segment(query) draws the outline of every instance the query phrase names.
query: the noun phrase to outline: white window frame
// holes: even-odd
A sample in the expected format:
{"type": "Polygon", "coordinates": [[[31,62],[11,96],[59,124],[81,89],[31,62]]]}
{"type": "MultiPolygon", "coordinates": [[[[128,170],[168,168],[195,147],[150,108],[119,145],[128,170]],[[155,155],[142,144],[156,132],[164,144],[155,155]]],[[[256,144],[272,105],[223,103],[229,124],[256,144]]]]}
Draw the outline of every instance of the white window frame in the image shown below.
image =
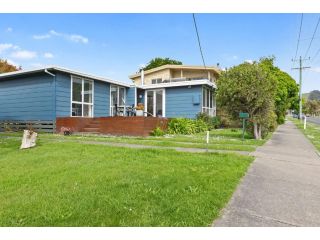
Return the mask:
{"type": "Polygon", "coordinates": [[[162,89],[150,89],[145,91],[145,105],[146,111],[148,111],[147,106],[147,92],[149,91],[153,91],[153,117],[156,117],[156,91],[162,91],[162,117],[165,117],[166,115],[166,105],[165,107],[166,99],[166,93],[165,88],[160,88],[162,89]]]}
{"type": "Polygon", "coordinates": [[[112,88],[117,88],[117,106],[119,107],[123,107],[125,110],[126,106],[126,97],[127,99],[126,87],[118,85],[112,85],[111,83],[110,88],[110,93],[109,91],[110,99],[110,113],[109,111],[110,116],[115,116],[113,115],[114,109],[114,105],[111,105],[111,101],[112,97],[111,92],[112,88]],[[125,89],[124,90],[124,105],[119,105],[120,98],[119,100],[120,87],[121,88],[125,89]]]}
{"type": "Polygon", "coordinates": [[[216,105],[214,93],[211,88],[209,88],[205,86],[203,86],[202,89],[202,101],[201,112],[205,112],[206,113],[210,116],[216,116],[216,105]],[[212,98],[212,102],[211,103],[212,107],[210,107],[210,98],[212,98]],[[209,96],[207,93],[209,90],[209,96]]]}
{"type": "Polygon", "coordinates": [[[71,98],[70,112],[70,116],[73,117],[80,117],[93,118],[94,116],[94,80],[89,79],[77,76],[71,76],[71,94],[70,100],[71,98]],[[75,101],[73,101],[73,82],[74,78],[81,79],[82,84],[81,95],[81,102],[75,101]],[[90,103],[84,102],[84,83],[85,79],[86,81],[90,81],[92,84],[92,103],[90,103]],[[81,104],[82,106],[82,112],[81,116],[73,116],[72,113],[72,105],[73,103],[77,104],[81,104]],[[83,116],[84,110],[84,105],[88,105],[92,106],[92,116],[83,116]]]}

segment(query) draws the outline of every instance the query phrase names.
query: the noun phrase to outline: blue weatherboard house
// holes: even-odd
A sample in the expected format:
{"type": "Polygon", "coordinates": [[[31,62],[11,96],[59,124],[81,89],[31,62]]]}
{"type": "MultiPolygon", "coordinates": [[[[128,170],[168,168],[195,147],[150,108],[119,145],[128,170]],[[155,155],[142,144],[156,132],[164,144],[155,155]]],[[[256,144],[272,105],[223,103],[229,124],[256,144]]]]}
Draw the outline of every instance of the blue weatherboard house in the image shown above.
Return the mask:
{"type": "Polygon", "coordinates": [[[54,121],[60,117],[78,117],[89,118],[133,115],[136,105],[143,106],[143,116],[150,117],[157,117],[174,118],[178,117],[195,118],[199,112],[205,112],[212,116],[216,115],[215,92],[216,87],[215,80],[219,74],[219,70],[214,67],[207,67],[176,65],[166,65],[145,71],[128,76],[134,81],[132,85],[121,82],[59,67],[51,67],[0,74],[0,121],[54,121]]]}

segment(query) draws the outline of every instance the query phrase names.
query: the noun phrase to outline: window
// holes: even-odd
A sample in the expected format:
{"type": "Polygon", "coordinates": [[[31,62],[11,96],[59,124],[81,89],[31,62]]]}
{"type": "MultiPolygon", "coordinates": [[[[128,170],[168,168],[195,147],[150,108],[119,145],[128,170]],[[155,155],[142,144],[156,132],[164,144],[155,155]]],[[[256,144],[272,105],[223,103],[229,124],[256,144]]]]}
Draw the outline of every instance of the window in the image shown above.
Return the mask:
{"type": "Polygon", "coordinates": [[[78,77],[72,77],[71,80],[72,81],[71,88],[72,93],[71,112],[71,116],[88,117],[93,117],[93,81],[91,80],[86,79],[78,77]]]}
{"type": "Polygon", "coordinates": [[[111,116],[115,116],[116,114],[116,104],[119,112],[120,111],[124,112],[125,108],[126,100],[126,91],[125,87],[115,86],[117,85],[111,85],[110,93],[111,91],[110,98],[110,114],[111,116]]]}
{"type": "Polygon", "coordinates": [[[152,84],[157,84],[162,83],[162,78],[158,78],[156,79],[152,79],[151,83],[152,81],[152,84]]]}
{"type": "Polygon", "coordinates": [[[215,100],[214,92],[213,90],[206,87],[203,87],[202,94],[202,112],[204,112],[211,116],[215,116],[216,115],[216,111],[215,100]]]}

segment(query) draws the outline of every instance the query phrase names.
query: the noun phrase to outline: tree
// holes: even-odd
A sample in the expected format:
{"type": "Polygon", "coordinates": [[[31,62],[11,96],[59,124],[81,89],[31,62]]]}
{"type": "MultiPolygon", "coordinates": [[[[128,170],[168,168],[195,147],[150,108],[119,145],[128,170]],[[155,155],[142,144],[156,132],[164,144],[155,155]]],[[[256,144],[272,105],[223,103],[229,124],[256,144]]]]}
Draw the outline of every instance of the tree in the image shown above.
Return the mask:
{"type": "Polygon", "coordinates": [[[234,118],[238,118],[239,112],[245,112],[249,113],[249,120],[253,125],[253,134],[255,139],[260,139],[275,126],[274,99],[276,92],[276,81],[272,76],[267,74],[261,66],[260,63],[255,62],[252,64],[248,63],[244,63],[234,67],[224,72],[217,81],[217,97],[218,105],[221,106],[229,112],[234,118]]]}
{"type": "Polygon", "coordinates": [[[298,104],[298,93],[299,89],[294,79],[288,74],[279,69],[278,67],[274,66],[274,62],[275,58],[273,56],[268,58],[261,58],[259,64],[270,77],[275,79],[276,81],[275,107],[275,112],[277,116],[277,123],[280,124],[284,123],[286,112],[289,109],[293,109],[297,108],[298,104]]]}
{"type": "Polygon", "coordinates": [[[177,65],[182,65],[182,62],[177,60],[175,60],[168,58],[163,58],[157,57],[153,59],[147,64],[147,66],[143,68],[143,70],[147,70],[161,66],[168,64],[177,65]]]}
{"type": "Polygon", "coordinates": [[[315,116],[320,114],[320,100],[310,100],[306,101],[303,105],[303,109],[305,114],[309,114],[315,116]]]}
{"type": "Polygon", "coordinates": [[[0,59],[0,74],[3,73],[16,71],[21,70],[21,67],[17,67],[13,65],[8,63],[7,60],[4,60],[0,59]]]}

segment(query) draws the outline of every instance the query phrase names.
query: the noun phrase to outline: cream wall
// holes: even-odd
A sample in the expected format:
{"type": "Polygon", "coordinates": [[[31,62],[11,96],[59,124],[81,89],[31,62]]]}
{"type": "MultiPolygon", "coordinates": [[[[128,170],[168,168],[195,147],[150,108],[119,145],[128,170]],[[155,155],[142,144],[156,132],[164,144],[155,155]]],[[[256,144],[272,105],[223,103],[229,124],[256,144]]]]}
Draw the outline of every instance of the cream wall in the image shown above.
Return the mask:
{"type": "MultiPolygon", "coordinates": [[[[163,80],[173,78],[181,78],[181,73],[181,69],[165,69],[159,71],[148,74],[145,74],[144,80],[144,84],[147,85],[152,84],[152,79],[155,79],[160,78],[163,80]]],[[[215,81],[215,75],[216,73],[212,70],[189,70],[183,69],[182,72],[183,76],[182,77],[189,78],[199,78],[208,79],[208,72],[210,72],[210,76],[213,81],[215,81]]],[[[141,78],[140,76],[133,79],[135,85],[141,85],[141,78]]]]}
{"type": "MultiPolygon", "coordinates": [[[[162,80],[171,78],[170,77],[170,69],[165,69],[153,73],[147,74],[145,74],[144,79],[144,84],[147,85],[152,84],[152,79],[161,78],[162,78],[162,80]]],[[[134,79],[133,79],[136,85],[141,85],[141,78],[140,76],[134,79]]]]}
{"type": "Polygon", "coordinates": [[[211,79],[215,80],[215,72],[211,70],[207,71],[208,70],[185,70],[175,69],[171,69],[171,78],[181,78],[181,70],[182,72],[182,77],[189,78],[199,78],[208,79],[208,72],[210,72],[210,75],[211,79]]]}

